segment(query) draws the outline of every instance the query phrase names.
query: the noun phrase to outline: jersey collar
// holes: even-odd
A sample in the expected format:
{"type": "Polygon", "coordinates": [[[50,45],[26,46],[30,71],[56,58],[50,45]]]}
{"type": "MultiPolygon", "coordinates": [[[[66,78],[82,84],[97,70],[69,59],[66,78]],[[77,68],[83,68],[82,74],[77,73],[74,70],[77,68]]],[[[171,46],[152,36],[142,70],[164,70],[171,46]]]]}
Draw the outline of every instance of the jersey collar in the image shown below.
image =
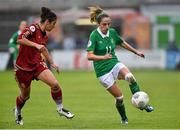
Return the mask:
{"type": "Polygon", "coordinates": [[[98,33],[103,37],[101,38],[109,37],[109,30],[108,30],[106,35],[102,33],[99,27],[97,29],[98,33]]]}

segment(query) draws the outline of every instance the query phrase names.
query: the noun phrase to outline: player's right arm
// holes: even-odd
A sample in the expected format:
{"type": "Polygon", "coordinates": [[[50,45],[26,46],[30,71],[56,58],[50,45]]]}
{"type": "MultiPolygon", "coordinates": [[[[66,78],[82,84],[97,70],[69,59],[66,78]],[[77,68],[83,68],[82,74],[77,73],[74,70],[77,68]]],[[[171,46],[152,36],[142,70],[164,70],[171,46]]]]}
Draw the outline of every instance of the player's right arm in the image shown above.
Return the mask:
{"type": "Polygon", "coordinates": [[[32,26],[25,28],[25,29],[22,33],[21,35],[20,33],[20,37],[19,35],[17,42],[21,44],[21,45],[25,45],[28,46],[33,47],[39,50],[45,46],[43,45],[41,45],[36,43],[29,40],[28,37],[34,36],[33,35],[36,31],[36,27],[34,25],[30,25],[32,26]]]}
{"type": "Polygon", "coordinates": [[[17,40],[17,42],[23,45],[30,46],[30,47],[34,47],[39,50],[45,46],[43,45],[41,45],[36,43],[29,40],[23,35],[22,38],[17,40]]]}
{"type": "Polygon", "coordinates": [[[94,51],[88,51],[87,54],[87,59],[90,60],[96,61],[109,59],[112,58],[112,55],[108,53],[108,54],[101,56],[96,55],[92,52],[94,51]]]}
{"type": "Polygon", "coordinates": [[[90,60],[95,61],[104,60],[112,58],[112,55],[108,53],[109,54],[103,55],[98,55],[94,54],[95,46],[96,43],[95,34],[92,32],[89,39],[87,47],[87,59],[90,60]]]}

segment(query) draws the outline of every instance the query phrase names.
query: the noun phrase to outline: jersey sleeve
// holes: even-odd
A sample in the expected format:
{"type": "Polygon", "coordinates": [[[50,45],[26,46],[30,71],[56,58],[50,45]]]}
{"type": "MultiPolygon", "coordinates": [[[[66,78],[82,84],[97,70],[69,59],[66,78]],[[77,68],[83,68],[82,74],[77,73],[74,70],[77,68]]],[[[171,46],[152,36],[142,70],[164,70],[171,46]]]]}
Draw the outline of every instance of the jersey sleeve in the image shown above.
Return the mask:
{"type": "Polygon", "coordinates": [[[26,27],[24,31],[19,35],[18,39],[22,39],[22,37],[23,37],[27,38],[30,37],[34,34],[36,30],[36,26],[33,24],[28,27],[26,27]]]}
{"type": "Polygon", "coordinates": [[[95,38],[95,34],[92,32],[89,38],[88,44],[87,45],[87,49],[86,49],[89,53],[89,51],[93,51],[94,52],[96,40],[95,38]]]}
{"type": "Polygon", "coordinates": [[[123,40],[117,32],[117,31],[113,29],[114,34],[116,43],[116,45],[121,45],[123,42],[123,40]]]}

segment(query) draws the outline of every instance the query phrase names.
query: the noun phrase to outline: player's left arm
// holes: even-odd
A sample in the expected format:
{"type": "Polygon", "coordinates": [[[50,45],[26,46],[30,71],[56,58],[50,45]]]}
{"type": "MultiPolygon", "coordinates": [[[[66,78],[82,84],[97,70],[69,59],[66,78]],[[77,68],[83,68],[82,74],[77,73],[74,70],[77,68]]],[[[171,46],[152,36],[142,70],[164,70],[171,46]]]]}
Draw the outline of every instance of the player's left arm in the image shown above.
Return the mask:
{"type": "Polygon", "coordinates": [[[58,65],[55,64],[53,60],[46,47],[44,47],[40,49],[40,51],[45,58],[55,70],[59,73],[60,71],[58,65]]]}
{"type": "Polygon", "coordinates": [[[139,51],[138,50],[134,48],[125,41],[123,39],[123,43],[121,45],[122,47],[130,51],[139,56],[143,58],[145,58],[145,56],[143,52],[139,51]]]}

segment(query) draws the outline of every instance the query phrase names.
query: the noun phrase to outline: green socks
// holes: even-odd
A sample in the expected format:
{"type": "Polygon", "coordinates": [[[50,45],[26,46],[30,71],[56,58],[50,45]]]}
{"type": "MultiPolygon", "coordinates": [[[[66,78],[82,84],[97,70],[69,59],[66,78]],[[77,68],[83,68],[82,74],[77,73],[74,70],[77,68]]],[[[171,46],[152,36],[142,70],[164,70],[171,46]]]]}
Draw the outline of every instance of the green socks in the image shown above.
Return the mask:
{"type": "Polygon", "coordinates": [[[128,86],[130,86],[130,89],[132,93],[133,94],[139,91],[140,91],[139,86],[136,82],[134,82],[128,86]]]}
{"type": "Polygon", "coordinates": [[[123,120],[127,119],[126,112],[125,111],[125,107],[122,100],[116,100],[116,107],[122,119],[123,120]]]}

